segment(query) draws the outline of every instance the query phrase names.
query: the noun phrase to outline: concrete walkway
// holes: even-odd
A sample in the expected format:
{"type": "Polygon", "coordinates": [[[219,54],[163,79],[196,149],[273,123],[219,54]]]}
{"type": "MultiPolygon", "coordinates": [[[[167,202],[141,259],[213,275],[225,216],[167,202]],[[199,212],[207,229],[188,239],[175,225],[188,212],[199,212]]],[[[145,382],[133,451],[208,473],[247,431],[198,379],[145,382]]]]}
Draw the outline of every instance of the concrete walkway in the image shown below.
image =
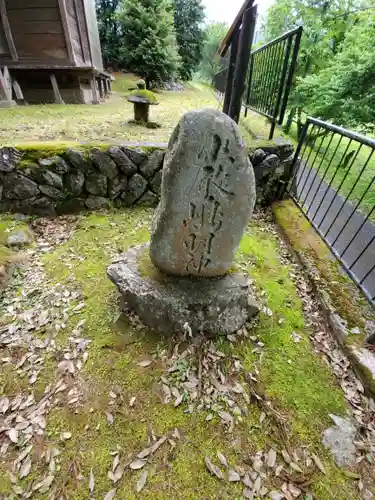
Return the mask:
{"type": "MultiPolygon", "coordinates": [[[[375,224],[365,220],[367,214],[355,211],[356,201],[346,201],[335,189],[331,187],[317,174],[316,170],[302,164],[299,167],[294,185],[294,194],[310,219],[314,222],[336,251],[342,258],[346,265],[350,267],[355,263],[351,270],[359,282],[360,282],[375,265],[375,224]],[[353,242],[348,245],[359,229],[359,231],[353,242]],[[366,249],[370,242],[370,246],[366,249]],[[356,261],[361,254],[361,257],[356,261]]],[[[375,298],[375,270],[374,268],[362,284],[372,298],[375,298]]]]}

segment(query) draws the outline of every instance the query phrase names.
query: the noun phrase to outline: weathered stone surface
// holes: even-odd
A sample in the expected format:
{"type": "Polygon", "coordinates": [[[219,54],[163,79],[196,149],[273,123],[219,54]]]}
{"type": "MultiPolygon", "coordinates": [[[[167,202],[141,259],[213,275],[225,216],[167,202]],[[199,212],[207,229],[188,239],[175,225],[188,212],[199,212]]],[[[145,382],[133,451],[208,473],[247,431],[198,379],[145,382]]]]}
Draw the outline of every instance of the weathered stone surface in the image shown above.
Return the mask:
{"type": "Polygon", "coordinates": [[[130,179],[124,192],[121,196],[126,205],[130,206],[136,202],[145,192],[147,188],[147,182],[140,174],[135,174],[130,179]]]}
{"type": "Polygon", "coordinates": [[[58,156],[52,156],[54,157],[46,158],[39,160],[39,164],[43,167],[49,168],[55,172],[59,175],[61,175],[66,174],[69,170],[69,166],[66,161],[62,158],[58,156]]]}
{"type": "Polygon", "coordinates": [[[38,197],[30,202],[30,206],[29,213],[35,214],[44,217],[56,217],[55,202],[49,198],[45,197],[38,197]]]}
{"type": "Polygon", "coordinates": [[[103,174],[110,179],[116,178],[118,174],[118,170],[116,165],[109,155],[106,154],[98,148],[92,148],[89,153],[90,158],[94,164],[100,171],[103,174]]]}
{"type": "Polygon", "coordinates": [[[154,176],[149,182],[150,187],[154,193],[155,193],[159,196],[160,196],[161,190],[162,175],[162,171],[161,170],[157,172],[156,173],[154,176]]]}
{"type": "Polygon", "coordinates": [[[131,159],[134,164],[139,166],[144,161],[147,159],[147,154],[143,151],[139,149],[133,148],[123,147],[125,148],[122,148],[125,154],[131,159]]]}
{"type": "Polygon", "coordinates": [[[66,214],[77,213],[82,211],[86,209],[85,203],[85,199],[81,198],[73,198],[71,199],[62,201],[58,203],[57,202],[56,210],[58,214],[66,214]]]}
{"type": "Polygon", "coordinates": [[[356,428],[351,420],[331,414],[330,416],[335,424],[335,427],[332,427],[324,431],[323,436],[323,445],[330,449],[337,464],[341,467],[356,465],[356,448],[354,443],[357,431],[356,428]]]}
{"type": "Polygon", "coordinates": [[[57,189],[62,189],[63,185],[62,178],[57,174],[51,171],[41,167],[37,166],[37,167],[31,169],[31,176],[40,184],[48,185],[53,187],[57,189]]]}
{"type": "Polygon", "coordinates": [[[3,194],[4,198],[16,199],[20,199],[29,198],[36,196],[38,192],[38,188],[37,183],[27,177],[15,172],[13,172],[5,176],[4,181],[4,187],[3,194]]]}
{"type": "Polygon", "coordinates": [[[189,275],[207,277],[224,275],[230,267],[244,230],[252,214],[256,199],[254,173],[240,136],[238,126],[227,115],[215,110],[201,110],[187,113],[182,117],[171,138],[164,162],[161,198],[153,223],[150,252],[152,262],[165,273],[175,275],[189,275]]]}
{"type": "Polygon", "coordinates": [[[149,178],[153,176],[157,171],[162,169],[165,153],[164,151],[156,150],[150,156],[140,167],[141,172],[144,177],[149,178]]]}
{"type": "Polygon", "coordinates": [[[157,195],[156,195],[150,191],[146,191],[144,195],[138,200],[137,205],[151,207],[156,207],[158,203],[159,199],[157,195]]]}
{"type": "Polygon", "coordinates": [[[256,149],[256,150],[252,152],[249,156],[250,159],[253,166],[254,167],[258,165],[266,158],[267,154],[261,149],[256,149]]]}
{"type": "Polygon", "coordinates": [[[93,195],[102,196],[106,196],[107,192],[107,179],[106,175],[99,173],[94,171],[87,176],[85,185],[87,192],[93,195]]]}
{"type": "Polygon", "coordinates": [[[84,172],[88,172],[92,170],[93,166],[91,161],[87,158],[86,159],[84,155],[82,152],[72,149],[68,149],[64,155],[68,162],[76,168],[81,170],[84,172]]]}
{"type": "Polygon", "coordinates": [[[258,313],[258,307],[249,293],[249,288],[246,279],[240,274],[231,274],[220,278],[203,280],[196,278],[166,276],[153,266],[149,260],[147,245],[130,249],[108,268],[108,275],[112,282],[117,285],[122,295],[126,308],[135,311],[144,323],[154,330],[167,334],[181,333],[186,331],[186,323],[191,329],[193,334],[200,332],[210,335],[233,333],[243,326],[248,319],[258,313]]]}
{"type": "Polygon", "coordinates": [[[127,177],[123,176],[119,176],[113,180],[114,181],[110,180],[108,182],[108,195],[111,200],[118,198],[126,189],[126,188],[128,181],[127,177]]]}
{"type": "Polygon", "coordinates": [[[14,148],[2,147],[4,148],[0,148],[0,172],[10,172],[16,168],[20,161],[22,157],[22,153],[14,148]]]}
{"type": "Polygon", "coordinates": [[[81,194],[82,192],[85,181],[85,177],[82,171],[77,169],[71,171],[65,175],[64,180],[64,187],[67,189],[68,193],[74,196],[81,194]]]}
{"type": "Polygon", "coordinates": [[[278,156],[273,154],[268,156],[262,161],[263,162],[255,167],[254,166],[254,171],[256,182],[259,182],[264,177],[275,170],[278,165],[280,165],[280,160],[278,156]]]}
{"type": "Polygon", "coordinates": [[[90,210],[97,210],[104,209],[109,207],[109,201],[107,198],[101,197],[90,196],[86,199],[85,203],[86,207],[90,210]]]}
{"type": "Polygon", "coordinates": [[[32,243],[33,239],[32,235],[30,231],[20,230],[18,230],[10,234],[7,240],[7,246],[10,247],[19,247],[27,245],[31,243],[32,243]]]}
{"type": "Polygon", "coordinates": [[[62,196],[62,192],[58,189],[55,188],[55,187],[43,185],[39,185],[39,190],[40,188],[41,193],[48,197],[56,200],[61,198],[62,196]]]}
{"type": "Polygon", "coordinates": [[[115,146],[110,148],[109,149],[109,153],[112,159],[123,173],[128,177],[132,176],[137,171],[137,167],[132,161],[127,154],[125,154],[119,147],[115,146]]]}
{"type": "Polygon", "coordinates": [[[279,156],[282,160],[286,158],[292,154],[294,150],[293,145],[287,142],[283,139],[278,138],[274,140],[275,144],[263,145],[262,144],[262,149],[269,155],[274,154],[279,156]]]}

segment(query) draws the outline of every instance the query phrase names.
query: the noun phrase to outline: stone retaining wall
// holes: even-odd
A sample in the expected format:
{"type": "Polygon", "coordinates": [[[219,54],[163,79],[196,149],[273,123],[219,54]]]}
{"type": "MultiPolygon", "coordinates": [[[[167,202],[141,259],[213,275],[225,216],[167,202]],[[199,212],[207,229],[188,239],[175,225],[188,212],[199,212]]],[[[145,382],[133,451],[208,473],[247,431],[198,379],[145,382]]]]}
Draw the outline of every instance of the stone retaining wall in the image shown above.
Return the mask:
{"type": "MultiPolygon", "coordinates": [[[[110,206],[121,207],[129,207],[135,205],[156,205],[159,198],[162,173],[161,173],[166,146],[147,147],[141,145],[137,147],[123,146],[113,146],[104,148],[92,147],[62,150],[55,156],[32,155],[29,150],[25,151],[5,147],[0,149],[0,211],[52,216],[86,210],[99,210],[110,206]],[[41,156],[36,161],[35,156],[41,156]]],[[[267,142],[249,148],[249,157],[253,164],[257,183],[257,202],[266,205],[277,198],[281,181],[287,174],[292,161],[293,147],[286,143],[267,142]]]]}

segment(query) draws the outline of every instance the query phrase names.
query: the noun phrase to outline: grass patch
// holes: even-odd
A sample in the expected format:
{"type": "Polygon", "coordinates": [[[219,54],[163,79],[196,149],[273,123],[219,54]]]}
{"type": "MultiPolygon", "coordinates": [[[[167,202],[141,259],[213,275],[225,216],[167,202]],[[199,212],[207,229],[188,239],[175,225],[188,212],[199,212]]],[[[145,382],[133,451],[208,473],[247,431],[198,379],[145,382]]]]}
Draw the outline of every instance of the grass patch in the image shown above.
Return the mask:
{"type": "Polygon", "coordinates": [[[127,122],[134,117],[133,104],[126,100],[130,88],[136,88],[137,77],[130,74],[117,74],[112,86],[113,92],[111,97],[99,105],[60,105],[56,104],[20,106],[2,110],[2,121],[0,125],[1,145],[22,145],[26,148],[38,142],[47,143],[52,142],[53,149],[75,144],[117,143],[129,141],[168,142],[171,133],[182,115],[189,110],[205,108],[218,108],[219,104],[212,89],[208,87],[185,84],[185,91],[179,92],[158,91],[157,98],[160,104],[152,107],[150,119],[162,125],[160,129],[149,129],[144,126],[131,125],[127,122]]]}
{"type": "MultiPolygon", "coordinates": [[[[135,328],[126,318],[119,324],[115,289],[106,276],[106,267],[115,254],[133,245],[148,241],[151,210],[137,209],[129,211],[80,216],[77,230],[71,240],[44,257],[47,273],[52,281],[72,283],[72,276],[85,295],[86,307],[73,320],[85,319],[85,337],[92,339],[89,360],[83,373],[87,399],[85,406],[76,414],[66,409],[55,409],[49,420],[47,429],[50,441],[56,440],[62,431],[72,431],[72,439],[66,442],[57,482],[65,482],[66,491],[77,499],[87,498],[87,481],[75,481],[69,477],[69,468],[74,462],[86,479],[92,467],[96,478],[95,495],[101,497],[112,487],[106,475],[113,459],[110,454],[119,444],[126,458],[146,446],[149,426],[159,435],[177,427],[183,437],[171,456],[164,456],[162,448],[150,468],[150,478],[143,494],[145,498],[179,497],[184,498],[240,498],[242,488],[225,482],[219,482],[208,474],[203,463],[205,454],[213,457],[219,449],[237,464],[261,447],[282,446],[270,429],[259,429],[259,411],[256,406],[233,435],[226,434],[220,423],[204,421],[205,414],[189,415],[180,408],[162,405],[157,382],[164,371],[157,363],[146,369],[138,367],[137,361],[169,347],[169,339],[135,328]],[[110,408],[115,417],[114,426],[107,426],[105,412],[110,408]],[[114,407],[108,407],[110,390],[119,394],[114,407]],[[136,396],[135,408],[129,408],[129,400],[136,396]],[[83,260],[71,260],[73,254],[79,255],[83,260]]],[[[274,312],[272,317],[262,315],[251,334],[259,336],[265,346],[259,377],[265,392],[288,419],[291,441],[295,446],[307,445],[323,456],[328,476],[318,477],[315,488],[317,496],[322,499],[345,499],[354,497],[352,482],[339,471],[320,443],[320,434],[330,423],[328,413],[342,414],[346,411],[343,394],[322,360],[316,356],[309,341],[309,331],[305,324],[302,309],[287,267],[279,262],[277,242],[273,236],[261,231],[254,223],[242,240],[236,265],[248,269],[258,289],[266,292],[267,306],[274,312]],[[291,336],[294,331],[303,336],[299,345],[293,342],[291,336]]],[[[133,498],[137,475],[126,471],[118,489],[119,498],[133,498]]],[[[256,361],[252,342],[249,341],[234,351],[250,371],[256,361]]],[[[230,352],[231,346],[223,339],[218,339],[217,344],[230,352]]]]}

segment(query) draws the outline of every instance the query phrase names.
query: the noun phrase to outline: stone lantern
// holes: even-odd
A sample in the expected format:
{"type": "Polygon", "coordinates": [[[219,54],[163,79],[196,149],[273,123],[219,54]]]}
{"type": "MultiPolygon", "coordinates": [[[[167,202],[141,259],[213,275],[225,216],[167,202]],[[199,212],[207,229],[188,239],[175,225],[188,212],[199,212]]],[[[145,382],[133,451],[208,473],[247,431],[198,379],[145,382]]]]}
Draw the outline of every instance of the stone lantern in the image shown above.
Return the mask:
{"type": "Polygon", "coordinates": [[[150,105],[155,105],[159,104],[154,94],[150,91],[146,89],[146,85],[144,80],[138,80],[137,85],[138,89],[132,92],[127,98],[128,101],[134,104],[134,122],[149,123],[149,109],[150,105]]]}

